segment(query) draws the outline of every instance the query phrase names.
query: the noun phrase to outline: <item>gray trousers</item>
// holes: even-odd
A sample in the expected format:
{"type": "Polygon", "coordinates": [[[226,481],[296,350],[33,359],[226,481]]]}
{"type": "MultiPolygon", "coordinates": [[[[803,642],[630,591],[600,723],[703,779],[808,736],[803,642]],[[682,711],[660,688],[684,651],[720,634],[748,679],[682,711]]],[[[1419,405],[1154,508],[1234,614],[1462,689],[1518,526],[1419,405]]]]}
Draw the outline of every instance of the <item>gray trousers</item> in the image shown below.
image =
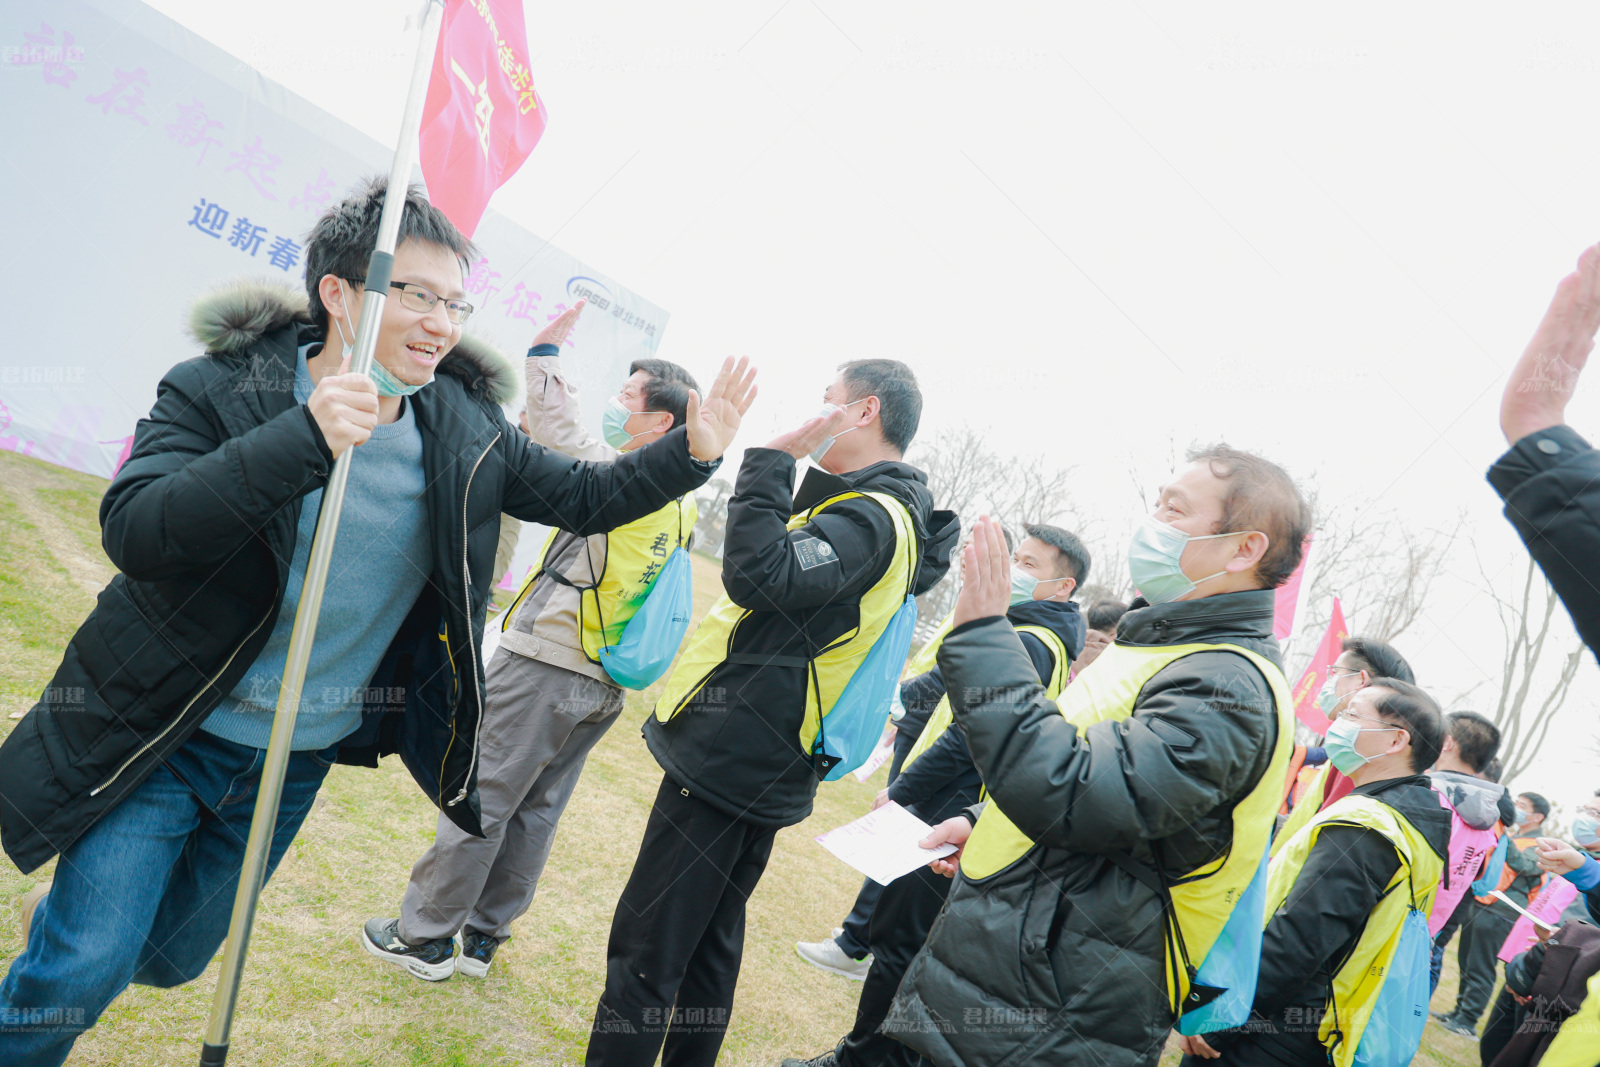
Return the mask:
{"type": "Polygon", "coordinates": [[[512,923],[528,909],[554,840],[557,823],[573,791],[587,755],[615,720],[624,702],[621,688],[499,648],[486,666],[486,702],[480,737],[478,784],[484,838],[472,837],[440,813],[435,842],[414,865],[401,908],[400,936],[412,942],[451,937],[466,927],[504,941],[512,923]]]}

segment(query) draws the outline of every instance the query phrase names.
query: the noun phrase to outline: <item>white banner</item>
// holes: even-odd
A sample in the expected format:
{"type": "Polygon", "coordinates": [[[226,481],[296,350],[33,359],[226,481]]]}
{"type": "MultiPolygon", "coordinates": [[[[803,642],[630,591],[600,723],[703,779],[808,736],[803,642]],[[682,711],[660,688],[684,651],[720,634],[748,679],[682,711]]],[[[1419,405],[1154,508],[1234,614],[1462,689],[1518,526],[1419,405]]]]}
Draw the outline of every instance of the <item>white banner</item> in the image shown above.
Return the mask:
{"type": "MultiPolygon", "coordinates": [[[[0,357],[0,447],[97,475],[111,477],[130,447],[134,425],[151,408],[159,378],[175,363],[200,353],[183,328],[191,303],[207,290],[240,277],[262,277],[302,289],[305,235],[319,214],[366,177],[388,173],[393,148],[385,148],[136,0],[9,0],[0,9],[0,139],[0,196],[6,205],[7,241],[0,257],[0,282],[9,300],[7,356],[0,357]]],[[[467,328],[519,359],[540,327],[583,296],[591,302],[571,340],[569,371],[583,395],[587,427],[598,436],[603,400],[617,389],[631,360],[653,356],[668,320],[665,312],[490,209],[474,238],[481,250],[466,287],[478,310],[467,328]]]]}

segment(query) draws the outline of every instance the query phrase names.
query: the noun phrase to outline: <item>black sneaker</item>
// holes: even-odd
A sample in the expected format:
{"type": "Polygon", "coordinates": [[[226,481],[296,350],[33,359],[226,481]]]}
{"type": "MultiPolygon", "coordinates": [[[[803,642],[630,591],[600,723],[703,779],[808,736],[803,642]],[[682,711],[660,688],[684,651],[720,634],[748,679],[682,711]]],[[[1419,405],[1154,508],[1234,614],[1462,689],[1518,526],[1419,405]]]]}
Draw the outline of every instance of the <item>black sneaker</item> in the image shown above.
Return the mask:
{"type": "Polygon", "coordinates": [[[464,930],[461,936],[461,951],[456,964],[457,970],[464,975],[477,978],[485,977],[493,957],[500,943],[496,938],[469,928],[464,930]]]}
{"type": "Polygon", "coordinates": [[[1479,1038],[1474,1025],[1458,1017],[1453,1017],[1448,1019],[1439,1021],[1439,1025],[1444,1029],[1454,1034],[1474,1041],[1479,1038]]]}
{"type": "Polygon", "coordinates": [[[386,919],[374,918],[364,924],[361,940],[364,948],[376,957],[403,967],[416,977],[429,981],[441,981],[450,978],[456,969],[455,947],[453,938],[434,939],[414,946],[401,938],[398,932],[399,918],[386,919]]]}
{"type": "Polygon", "coordinates": [[[838,1061],[836,1056],[837,1047],[823,1054],[808,1060],[801,1060],[790,1058],[782,1061],[782,1067],[837,1067],[838,1061]]]}

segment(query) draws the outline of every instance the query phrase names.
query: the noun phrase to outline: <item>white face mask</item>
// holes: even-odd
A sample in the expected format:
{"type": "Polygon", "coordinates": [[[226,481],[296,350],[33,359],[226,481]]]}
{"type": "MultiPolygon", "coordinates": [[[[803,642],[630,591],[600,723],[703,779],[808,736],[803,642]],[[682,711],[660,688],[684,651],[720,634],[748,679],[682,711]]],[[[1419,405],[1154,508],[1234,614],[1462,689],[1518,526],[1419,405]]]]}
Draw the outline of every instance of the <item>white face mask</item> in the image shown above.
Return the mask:
{"type": "MultiPolygon", "coordinates": [[[[836,435],[826,437],[821,444],[809,454],[809,458],[815,463],[820,465],[822,459],[834,444],[837,438],[858,428],[853,426],[842,430],[836,435]]],[[[837,412],[863,402],[868,398],[864,398],[840,406],[825,402],[819,412],[819,417],[827,419],[837,412]]]]}

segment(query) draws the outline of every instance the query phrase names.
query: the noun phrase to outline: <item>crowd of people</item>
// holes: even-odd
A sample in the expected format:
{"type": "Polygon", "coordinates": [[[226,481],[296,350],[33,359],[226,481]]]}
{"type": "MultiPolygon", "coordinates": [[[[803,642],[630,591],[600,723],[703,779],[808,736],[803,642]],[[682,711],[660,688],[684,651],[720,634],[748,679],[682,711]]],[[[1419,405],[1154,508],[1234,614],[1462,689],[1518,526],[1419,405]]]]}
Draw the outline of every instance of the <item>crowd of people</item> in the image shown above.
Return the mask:
{"type": "MultiPolygon", "coordinates": [[[[1600,1065],[1600,951],[1585,920],[1600,910],[1600,799],[1587,802],[1562,838],[1549,835],[1550,800],[1498,784],[1496,726],[1475,711],[1444,712],[1396,648],[1372,637],[1349,637],[1316,701],[1332,725],[1318,738],[1299,727],[1273,624],[1275,590],[1295,573],[1312,516],[1294,479],[1270,458],[1221,444],[1193,450],[1131,534],[1126,560],[1095,561],[1075,532],[1038,520],[1017,529],[935,508],[940,488],[904,458],[922,419],[922,392],[905,362],[867,357],[818,375],[822,413],[744,455],[726,515],[721,598],[669,652],[643,739],[663,772],[634,866],[615,909],[586,1058],[593,1065],[711,1065],[732,1020],[747,911],[780,829],[808,818],[819,786],[860,762],[845,743],[861,713],[894,747],[879,805],[899,804],[932,827],[922,845],[956,850],[884,885],[869,879],[831,936],[796,946],[801,960],[862,984],[853,1028],[788,1066],[1150,1064],[1172,1046],[1191,1064],[1385,1066],[1411,1062],[1449,942],[1458,943],[1459,987],[1441,1026],[1480,1040],[1484,1067],[1600,1065]],[[907,607],[955,567],[961,584],[953,612],[914,655],[900,641],[907,607]],[[1078,602],[1092,569],[1127,568],[1133,602],[1078,602]],[[1525,923],[1566,886],[1569,916],[1525,923]],[[886,654],[899,690],[863,689],[886,654]]],[[[205,299],[191,317],[204,354],[170,370],[101,506],[104,546],[118,572],[71,641],[43,698],[0,746],[0,836],[24,873],[57,858],[54,876],[24,899],[25,947],[0,982],[0,1063],[56,1065],[129,982],[171,987],[199,976],[226,933],[323,489],[335,458],[357,447],[268,861],[270,878],[334,762],[369,766],[395,752],[439,811],[437,831],[388,914],[358,932],[365,951],[426,981],[485,976],[534,894],[583,764],[641,680],[618,665],[633,620],[646,618],[671,558],[691,546],[696,490],[715,470],[755,397],[754,369],[729,359],[705,394],[685,368],[658,358],[632,363],[592,439],[560,350],[583,310],[575,306],[542,330],[517,371],[463,328],[471,245],[420,193],[408,191],[372,376],[349,373],[349,357],[385,186],[360,187],[318,221],[307,244],[305,293],[244,284],[205,299]],[[509,555],[507,516],[552,530],[508,610],[488,621],[491,587],[509,555]],[[520,432],[500,409],[525,392],[520,432]]],[[[1500,419],[1509,445],[1488,478],[1591,649],[1600,637],[1600,456],[1563,418],[1600,322],[1600,246],[1563,283],[1506,390],[1500,419]]]]}

